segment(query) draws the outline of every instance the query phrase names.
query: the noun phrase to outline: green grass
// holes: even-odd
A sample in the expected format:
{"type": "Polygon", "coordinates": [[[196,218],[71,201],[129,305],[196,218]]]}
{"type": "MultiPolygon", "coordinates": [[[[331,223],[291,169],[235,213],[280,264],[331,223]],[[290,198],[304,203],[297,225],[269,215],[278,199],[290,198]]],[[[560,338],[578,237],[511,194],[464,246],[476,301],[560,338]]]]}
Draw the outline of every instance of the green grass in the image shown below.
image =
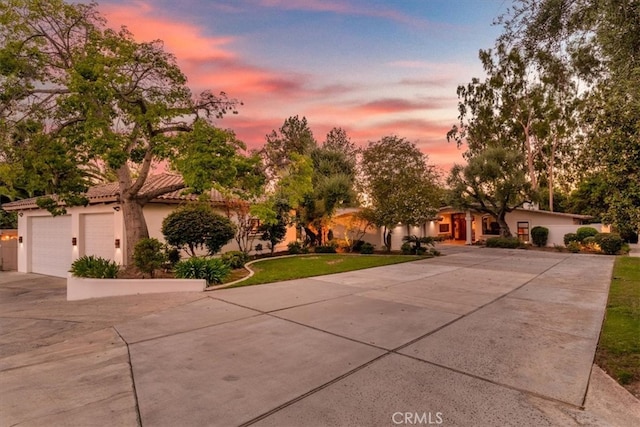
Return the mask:
{"type": "Polygon", "coordinates": [[[640,384],[640,258],[634,257],[618,257],[615,263],[612,282],[610,288],[605,321],[602,330],[596,358],[596,362],[621,384],[632,390],[637,391],[640,384]]]}
{"type": "Polygon", "coordinates": [[[345,254],[312,254],[274,259],[268,259],[254,263],[249,267],[256,273],[250,278],[231,286],[236,287],[253,285],[315,276],[350,271],[423,259],[424,257],[400,255],[367,255],[345,254]]]}

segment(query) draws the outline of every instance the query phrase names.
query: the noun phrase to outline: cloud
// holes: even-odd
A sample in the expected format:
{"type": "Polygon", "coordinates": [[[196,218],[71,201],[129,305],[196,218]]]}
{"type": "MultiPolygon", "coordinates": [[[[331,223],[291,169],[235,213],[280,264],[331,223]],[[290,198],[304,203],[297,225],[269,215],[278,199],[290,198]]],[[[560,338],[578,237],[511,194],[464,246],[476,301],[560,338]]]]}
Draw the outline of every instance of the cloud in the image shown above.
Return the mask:
{"type": "Polygon", "coordinates": [[[369,3],[357,4],[347,1],[313,0],[250,0],[250,3],[258,5],[265,8],[274,8],[282,10],[294,10],[331,13],[343,15],[362,16],[384,19],[389,20],[424,29],[441,27],[441,24],[432,22],[412,16],[391,8],[376,6],[369,3]]]}

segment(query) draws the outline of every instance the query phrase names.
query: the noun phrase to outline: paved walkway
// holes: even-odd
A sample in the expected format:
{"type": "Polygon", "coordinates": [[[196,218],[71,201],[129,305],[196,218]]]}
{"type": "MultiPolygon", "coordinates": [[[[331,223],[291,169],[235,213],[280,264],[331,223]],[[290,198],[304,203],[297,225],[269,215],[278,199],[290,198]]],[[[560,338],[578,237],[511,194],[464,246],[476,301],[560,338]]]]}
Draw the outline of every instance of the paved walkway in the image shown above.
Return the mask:
{"type": "Polygon", "coordinates": [[[223,426],[246,425],[275,426],[368,426],[436,424],[449,425],[640,425],[640,404],[592,364],[606,302],[613,257],[461,247],[442,247],[447,256],[405,264],[252,287],[191,294],[161,294],[65,302],[63,279],[3,272],[0,279],[0,426],[108,425],[113,426],[223,426]]]}

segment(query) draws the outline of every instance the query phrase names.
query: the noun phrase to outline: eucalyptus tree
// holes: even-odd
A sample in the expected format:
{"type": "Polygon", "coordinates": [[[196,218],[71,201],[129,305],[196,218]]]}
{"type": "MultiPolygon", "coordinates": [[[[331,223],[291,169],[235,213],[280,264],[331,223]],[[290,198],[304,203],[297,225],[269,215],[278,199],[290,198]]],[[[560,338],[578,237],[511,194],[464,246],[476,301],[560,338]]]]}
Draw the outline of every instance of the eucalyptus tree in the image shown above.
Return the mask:
{"type": "Polygon", "coordinates": [[[640,85],[640,4],[634,0],[519,0],[514,3],[512,11],[500,19],[505,29],[502,40],[524,50],[529,57],[546,56],[565,58],[573,72],[573,78],[581,82],[583,103],[578,119],[579,129],[585,140],[583,155],[578,161],[584,175],[602,174],[608,187],[606,200],[607,210],[603,218],[623,231],[637,231],[640,227],[640,129],[640,85]]]}
{"type": "MultiPolygon", "coordinates": [[[[186,84],[187,80],[172,55],[166,52],[161,41],[137,42],[126,28],[115,30],[108,28],[95,3],[88,4],[66,3],[61,0],[14,0],[0,2],[0,142],[4,156],[3,182],[7,177],[11,184],[26,186],[39,194],[58,193],[58,199],[44,198],[39,204],[59,214],[61,201],[68,206],[88,202],[81,195],[90,182],[85,166],[96,160],[117,174],[128,248],[133,248],[139,239],[149,235],[141,208],[154,197],[188,186],[201,192],[216,183],[229,184],[236,177],[235,158],[244,145],[230,132],[215,128],[210,121],[234,110],[238,102],[221,93],[217,95],[208,90],[195,97],[186,84]],[[153,165],[159,162],[168,162],[184,175],[184,183],[174,183],[141,193],[153,165]]],[[[130,263],[132,253],[130,249],[126,260],[130,263]]]]}

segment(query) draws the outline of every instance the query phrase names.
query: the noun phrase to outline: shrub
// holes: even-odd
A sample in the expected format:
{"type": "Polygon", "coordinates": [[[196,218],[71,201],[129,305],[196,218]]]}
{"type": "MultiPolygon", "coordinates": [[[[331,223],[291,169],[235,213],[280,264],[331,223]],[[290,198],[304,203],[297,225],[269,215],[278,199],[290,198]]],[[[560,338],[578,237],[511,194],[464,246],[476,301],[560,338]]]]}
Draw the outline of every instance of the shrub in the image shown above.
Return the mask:
{"type": "Polygon", "coordinates": [[[577,242],[579,241],[578,237],[576,233],[568,233],[566,234],[565,234],[563,239],[565,246],[567,246],[568,247],[571,242],[577,242]]]}
{"type": "Polygon", "coordinates": [[[487,239],[486,246],[492,248],[512,248],[510,249],[518,248],[522,245],[518,238],[512,237],[492,237],[487,239]]]}
{"type": "Polygon", "coordinates": [[[226,277],[230,274],[231,268],[226,262],[219,258],[211,258],[194,257],[178,262],[175,267],[175,273],[177,278],[194,279],[205,279],[208,287],[209,285],[222,283],[226,277]]]}
{"type": "Polygon", "coordinates": [[[288,249],[288,252],[293,255],[297,254],[301,254],[303,251],[302,243],[298,241],[293,241],[295,242],[291,242],[287,245],[288,249]]]}
{"type": "Polygon", "coordinates": [[[595,236],[589,236],[584,239],[582,243],[584,247],[588,248],[590,250],[598,250],[600,249],[596,241],[595,236]]]}
{"type": "Polygon", "coordinates": [[[406,242],[402,244],[400,249],[403,255],[409,255],[413,253],[415,253],[414,252],[410,243],[406,242]]]}
{"type": "Polygon", "coordinates": [[[549,228],[538,226],[531,228],[531,235],[533,244],[539,247],[545,247],[547,244],[549,232],[549,228]]]}
{"type": "Polygon", "coordinates": [[[594,236],[598,234],[598,230],[592,227],[579,227],[576,232],[576,235],[579,242],[584,242],[584,239],[588,237],[594,236]]]}
{"type": "Polygon", "coordinates": [[[570,252],[575,253],[576,253],[580,252],[581,248],[581,247],[578,241],[571,241],[567,244],[567,248],[570,252]]]}
{"type": "Polygon", "coordinates": [[[211,255],[216,253],[230,240],[234,237],[236,228],[234,224],[227,218],[214,212],[210,206],[203,204],[188,204],[177,209],[164,219],[162,225],[162,232],[168,244],[187,251],[191,256],[195,256],[195,249],[206,247],[211,255]]]}
{"type": "Polygon", "coordinates": [[[402,245],[401,249],[404,255],[411,254],[424,255],[427,249],[421,245],[431,246],[435,246],[435,242],[437,241],[437,238],[429,236],[424,237],[420,237],[414,235],[410,236],[404,236],[403,239],[406,243],[402,245]],[[407,253],[405,244],[409,244],[410,249],[407,253]]]}
{"type": "Polygon", "coordinates": [[[336,253],[337,251],[337,247],[333,244],[328,244],[326,245],[320,245],[315,247],[314,250],[315,253],[336,253]]]}
{"type": "Polygon", "coordinates": [[[429,251],[429,255],[434,256],[440,256],[441,254],[442,253],[434,248],[430,248],[429,251]]]}
{"type": "Polygon", "coordinates": [[[563,252],[564,248],[562,245],[554,244],[554,249],[559,252],[563,252]]]}
{"type": "Polygon", "coordinates": [[[181,257],[180,250],[174,247],[174,248],[166,246],[165,247],[165,252],[166,262],[169,269],[173,269],[176,263],[180,261],[181,257]]]}
{"type": "Polygon", "coordinates": [[[135,246],[133,256],[134,263],[137,268],[144,273],[149,273],[153,278],[155,270],[161,268],[166,260],[166,255],[163,249],[163,244],[155,238],[142,238],[135,246]]]}
{"type": "Polygon", "coordinates": [[[264,250],[263,247],[264,246],[260,243],[258,243],[257,245],[256,243],[254,250],[259,254],[264,250]]]}
{"type": "Polygon", "coordinates": [[[91,255],[86,257],[86,255],[79,258],[72,263],[70,271],[74,277],[90,278],[111,279],[116,278],[119,270],[119,265],[113,261],[91,255]]]}
{"type": "Polygon", "coordinates": [[[599,233],[595,235],[595,240],[605,254],[614,255],[622,249],[623,241],[619,234],[613,233],[599,233]]]}
{"type": "Polygon", "coordinates": [[[360,253],[363,254],[373,254],[374,252],[374,247],[371,243],[365,242],[364,241],[360,247],[360,253]]]}
{"type": "Polygon", "coordinates": [[[362,247],[366,242],[362,240],[356,240],[352,245],[352,250],[355,252],[361,252],[362,248],[362,247]]]}
{"type": "Polygon", "coordinates": [[[238,269],[243,267],[249,260],[249,255],[244,252],[240,251],[230,251],[221,255],[221,259],[229,265],[233,269],[238,269]]]}

